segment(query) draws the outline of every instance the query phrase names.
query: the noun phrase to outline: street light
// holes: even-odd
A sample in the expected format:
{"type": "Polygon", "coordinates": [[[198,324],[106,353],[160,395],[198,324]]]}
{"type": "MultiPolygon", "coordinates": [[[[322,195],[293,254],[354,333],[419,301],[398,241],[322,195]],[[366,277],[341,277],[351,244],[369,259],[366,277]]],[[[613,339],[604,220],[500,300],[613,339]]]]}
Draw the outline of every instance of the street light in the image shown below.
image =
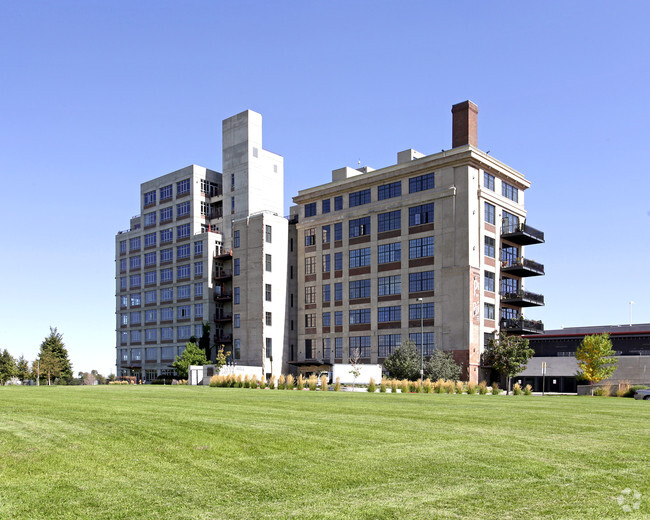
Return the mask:
{"type": "Polygon", "coordinates": [[[420,302],[421,325],[421,365],[420,372],[421,380],[424,381],[424,371],[423,367],[424,351],[424,347],[423,324],[423,298],[417,298],[417,301],[420,302]]]}

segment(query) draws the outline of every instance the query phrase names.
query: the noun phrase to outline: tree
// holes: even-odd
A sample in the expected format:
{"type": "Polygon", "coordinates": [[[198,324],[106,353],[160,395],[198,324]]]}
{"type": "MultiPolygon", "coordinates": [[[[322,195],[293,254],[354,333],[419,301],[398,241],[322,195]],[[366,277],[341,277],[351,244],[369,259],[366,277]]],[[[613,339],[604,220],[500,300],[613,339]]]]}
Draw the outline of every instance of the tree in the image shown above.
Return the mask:
{"type": "Polygon", "coordinates": [[[55,366],[50,361],[48,365],[51,369],[57,368],[50,371],[50,376],[57,372],[57,377],[67,382],[71,380],[73,376],[72,367],[68,357],[68,353],[63,342],[63,335],[58,332],[57,328],[50,327],[50,333],[41,344],[40,349],[39,358],[41,362],[41,374],[47,373],[43,366],[43,358],[46,353],[51,353],[54,357],[58,359],[60,363],[55,366]]]}
{"type": "Polygon", "coordinates": [[[231,352],[225,352],[224,354],[224,349],[222,345],[218,350],[217,353],[216,358],[214,362],[215,368],[215,373],[219,373],[221,367],[225,365],[227,361],[227,356],[229,356],[231,352]]]}
{"type": "Polygon", "coordinates": [[[383,366],[389,373],[392,378],[399,379],[417,380],[419,377],[419,373],[421,360],[414,342],[407,340],[390,354],[384,362],[383,366]]]}
{"type": "Polygon", "coordinates": [[[0,356],[0,384],[4,384],[8,382],[15,376],[17,371],[15,361],[6,348],[0,356]]]}
{"type": "Polygon", "coordinates": [[[19,359],[16,362],[16,376],[19,380],[24,381],[30,379],[30,370],[29,365],[26,359],[21,355],[19,359]]]}
{"type": "Polygon", "coordinates": [[[360,359],[360,354],[359,349],[355,349],[354,353],[350,356],[349,361],[350,366],[351,364],[351,369],[349,372],[353,377],[353,391],[356,384],[356,381],[359,376],[361,372],[361,369],[359,365],[360,359]]]}
{"type": "Polygon", "coordinates": [[[498,372],[506,377],[507,383],[506,382],[507,395],[510,391],[511,378],[525,369],[528,361],[534,355],[534,350],[529,347],[529,341],[521,336],[507,336],[500,332],[499,339],[490,339],[488,347],[484,355],[484,360],[486,364],[490,365],[498,372]]]}
{"type": "Polygon", "coordinates": [[[211,351],[210,342],[210,326],[209,322],[202,322],[202,335],[199,341],[198,346],[205,352],[206,358],[210,358],[211,351]]]}
{"type": "Polygon", "coordinates": [[[437,380],[441,379],[457,381],[460,377],[463,368],[458,364],[455,361],[450,353],[440,350],[435,350],[429,360],[424,363],[424,371],[425,377],[433,380],[437,380]]]}
{"type": "Polygon", "coordinates": [[[206,365],[208,362],[204,351],[198,347],[197,343],[188,342],[181,356],[176,356],[175,360],[172,365],[176,370],[177,374],[180,379],[188,379],[188,367],[191,365],[206,365]]]}
{"type": "Polygon", "coordinates": [[[61,377],[63,372],[63,364],[60,358],[52,352],[46,349],[41,355],[39,360],[40,364],[39,369],[41,377],[47,375],[47,381],[49,387],[52,383],[52,378],[61,377]]]}
{"type": "Polygon", "coordinates": [[[576,358],[580,372],[577,375],[588,381],[592,385],[610,377],[616,369],[617,365],[617,359],[613,350],[609,334],[605,333],[600,335],[586,335],[576,351],[576,358]]]}

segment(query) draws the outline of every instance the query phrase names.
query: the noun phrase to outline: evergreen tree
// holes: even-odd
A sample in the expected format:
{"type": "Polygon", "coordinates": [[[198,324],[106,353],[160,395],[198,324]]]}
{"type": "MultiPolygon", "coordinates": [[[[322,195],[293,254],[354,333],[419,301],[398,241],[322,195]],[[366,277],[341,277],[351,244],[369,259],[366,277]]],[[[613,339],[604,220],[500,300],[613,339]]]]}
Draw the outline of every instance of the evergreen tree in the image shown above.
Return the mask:
{"type": "Polygon", "coordinates": [[[435,381],[441,379],[452,381],[456,381],[459,380],[462,370],[461,366],[457,364],[450,353],[440,350],[435,350],[429,360],[424,363],[424,371],[425,377],[435,381]]]}
{"type": "Polygon", "coordinates": [[[21,355],[19,359],[17,360],[16,365],[16,376],[19,380],[24,381],[30,379],[30,370],[29,365],[26,359],[21,355]]]}
{"type": "Polygon", "coordinates": [[[17,371],[16,364],[14,358],[10,354],[6,348],[0,356],[0,384],[4,384],[11,380],[11,378],[15,376],[17,371]]]}
{"type": "Polygon", "coordinates": [[[68,382],[73,378],[72,366],[69,360],[67,350],[63,341],[63,335],[55,328],[50,327],[50,333],[41,344],[40,349],[39,358],[41,365],[40,371],[42,376],[49,373],[49,377],[54,376],[68,382]],[[54,363],[49,356],[45,355],[49,353],[55,358],[59,360],[59,363],[54,363]],[[44,362],[45,360],[48,370],[44,369],[44,362]]]}
{"type": "Polygon", "coordinates": [[[421,360],[416,347],[412,341],[407,340],[390,355],[385,360],[383,366],[389,373],[392,378],[399,379],[406,379],[414,381],[419,378],[419,373],[421,360]]]}

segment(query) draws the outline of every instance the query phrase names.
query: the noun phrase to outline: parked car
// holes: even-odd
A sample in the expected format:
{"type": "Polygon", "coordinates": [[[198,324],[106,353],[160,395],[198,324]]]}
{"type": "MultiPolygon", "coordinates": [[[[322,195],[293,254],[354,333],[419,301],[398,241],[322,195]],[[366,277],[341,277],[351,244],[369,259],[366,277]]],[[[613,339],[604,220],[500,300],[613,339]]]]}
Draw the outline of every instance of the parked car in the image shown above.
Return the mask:
{"type": "Polygon", "coordinates": [[[641,390],[637,390],[634,396],[635,399],[650,400],[650,389],[639,389],[641,390]]]}

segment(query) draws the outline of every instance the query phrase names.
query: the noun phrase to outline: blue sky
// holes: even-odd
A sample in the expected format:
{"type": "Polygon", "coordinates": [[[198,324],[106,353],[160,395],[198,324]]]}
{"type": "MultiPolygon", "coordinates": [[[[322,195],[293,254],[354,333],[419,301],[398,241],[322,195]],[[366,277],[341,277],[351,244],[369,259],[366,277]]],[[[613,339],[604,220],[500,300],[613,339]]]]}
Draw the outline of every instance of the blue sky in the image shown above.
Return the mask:
{"type": "Polygon", "coordinates": [[[327,182],[333,169],[361,164],[379,168],[396,162],[396,152],[411,147],[428,154],[451,147],[451,105],[469,98],[479,105],[479,147],[525,174],[533,186],[526,194],[528,223],[546,232],[547,244],[529,248],[527,255],[546,265],[547,277],[529,280],[528,289],[546,295],[547,306],[526,313],[545,322],[546,327],[628,323],[631,299],[634,322],[650,323],[650,294],[647,274],[650,251],[650,174],[645,154],[649,141],[650,4],[646,2],[415,2],[111,1],[12,1],[0,2],[0,173],[2,180],[3,253],[0,258],[4,281],[0,303],[0,348],[33,359],[51,324],[63,332],[75,370],[114,371],[114,237],[139,210],[139,183],[194,163],[221,171],[221,120],[250,107],[264,116],[264,147],[285,156],[285,206],[299,189],[327,182]]]}

